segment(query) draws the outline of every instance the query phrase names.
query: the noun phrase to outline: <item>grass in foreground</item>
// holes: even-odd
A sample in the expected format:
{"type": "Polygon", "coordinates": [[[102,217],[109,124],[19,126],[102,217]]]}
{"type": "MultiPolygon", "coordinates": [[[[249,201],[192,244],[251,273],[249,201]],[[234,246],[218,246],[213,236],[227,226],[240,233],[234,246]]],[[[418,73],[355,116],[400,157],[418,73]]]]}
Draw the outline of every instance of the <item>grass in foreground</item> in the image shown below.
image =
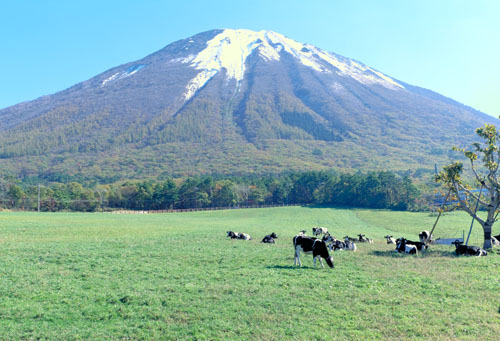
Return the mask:
{"type": "MultiPolygon", "coordinates": [[[[281,208],[149,215],[0,213],[0,275],[0,335],[6,339],[33,338],[69,339],[122,338],[205,339],[307,339],[358,338],[497,339],[500,334],[500,255],[494,254],[481,258],[457,258],[448,246],[435,246],[427,254],[414,257],[395,254],[382,238],[386,233],[416,239],[419,231],[431,228],[435,218],[423,213],[357,210],[317,209],[291,207],[281,208]],[[358,252],[335,252],[335,269],[313,269],[311,256],[302,256],[304,268],[293,267],[292,237],[303,228],[309,231],[312,226],[326,226],[337,237],[362,233],[377,241],[372,245],[358,244],[358,252]],[[251,241],[231,241],[224,237],[227,230],[247,232],[255,238],[251,241]],[[258,243],[264,235],[274,231],[280,236],[275,246],[258,243]]],[[[444,237],[461,236],[461,231],[469,228],[470,220],[464,213],[445,214],[434,235],[444,237]]],[[[472,243],[478,245],[481,239],[480,227],[475,226],[472,243]]]]}

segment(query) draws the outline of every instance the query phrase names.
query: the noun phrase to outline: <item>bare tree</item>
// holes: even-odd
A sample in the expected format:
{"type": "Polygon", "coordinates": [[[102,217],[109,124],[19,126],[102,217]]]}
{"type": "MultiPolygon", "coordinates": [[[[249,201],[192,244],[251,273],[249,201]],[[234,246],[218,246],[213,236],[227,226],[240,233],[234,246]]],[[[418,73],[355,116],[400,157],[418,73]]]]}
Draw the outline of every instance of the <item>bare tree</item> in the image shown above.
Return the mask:
{"type": "Polygon", "coordinates": [[[470,161],[471,169],[474,176],[473,180],[476,186],[480,186],[483,190],[483,194],[472,192],[470,186],[467,186],[462,177],[463,169],[463,163],[457,162],[444,167],[442,171],[436,176],[436,181],[444,183],[456,197],[462,210],[466,212],[482,226],[484,234],[484,242],[483,247],[488,249],[492,246],[491,242],[492,228],[494,224],[498,219],[500,200],[500,180],[497,173],[500,161],[500,149],[498,144],[500,141],[500,133],[494,125],[486,124],[484,127],[476,129],[477,135],[481,138],[481,142],[476,142],[472,144],[472,150],[453,148],[454,150],[462,152],[466,158],[470,161]],[[478,202],[487,213],[486,218],[482,218],[477,215],[474,209],[475,202],[478,202]],[[478,169],[475,162],[480,158],[480,168],[478,169]]]}

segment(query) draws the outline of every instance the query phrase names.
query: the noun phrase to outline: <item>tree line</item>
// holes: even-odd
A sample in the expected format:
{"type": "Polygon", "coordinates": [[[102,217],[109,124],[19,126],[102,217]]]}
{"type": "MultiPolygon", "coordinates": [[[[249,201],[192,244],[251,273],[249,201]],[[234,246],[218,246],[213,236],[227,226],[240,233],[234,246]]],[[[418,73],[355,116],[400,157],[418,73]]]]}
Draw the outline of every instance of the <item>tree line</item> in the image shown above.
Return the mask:
{"type": "Polygon", "coordinates": [[[56,183],[38,186],[15,183],[0,182],[0,207],[12,209],[29,210],[38,210],[38,204],[41,211],[59,211],[63,210],[91,212],[108,209],[153,210],[222,207],[238,207],[254,205],[276,205],[291,204],[391,209],[396,210],[410,210],[414,208],[419,191],[408,176],[401,176],[389,171],[370,172],[366,173],[358,172],[353,174],[319,171],[310,171],[260,177],[234,177],[212,176],[189,177],[182,179],[168,179],[161,181],[134,181],[89,187],[76,182],[65,184],[56,183]]]}

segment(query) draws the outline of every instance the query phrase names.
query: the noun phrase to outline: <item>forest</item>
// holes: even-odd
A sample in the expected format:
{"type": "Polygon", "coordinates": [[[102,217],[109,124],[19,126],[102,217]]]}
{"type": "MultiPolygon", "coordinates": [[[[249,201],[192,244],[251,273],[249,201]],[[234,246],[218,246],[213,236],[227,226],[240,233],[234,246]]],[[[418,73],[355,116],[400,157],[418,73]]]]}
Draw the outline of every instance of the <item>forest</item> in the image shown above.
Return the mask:
{"type": "Polygon", "coordinates": [[[88,187],[76,182],[36,185],[4,180],[0,181],[0,208],[7,209],[50,212],[61,211],[78,211],[89,212],[122,209],[133,210],[153,210],[228,207],[242,207],[260,205],[288,205],[292,204],[337,207],[375,208],[397,210],[412,210],[416,209],[420,192],[409,176],[401,176],[390,171],[343,173],[331,171],[308,171],[256,177],[201,176],[178,179],[169,178],[165,180],[129,181],[111,184],[88,187]]]}

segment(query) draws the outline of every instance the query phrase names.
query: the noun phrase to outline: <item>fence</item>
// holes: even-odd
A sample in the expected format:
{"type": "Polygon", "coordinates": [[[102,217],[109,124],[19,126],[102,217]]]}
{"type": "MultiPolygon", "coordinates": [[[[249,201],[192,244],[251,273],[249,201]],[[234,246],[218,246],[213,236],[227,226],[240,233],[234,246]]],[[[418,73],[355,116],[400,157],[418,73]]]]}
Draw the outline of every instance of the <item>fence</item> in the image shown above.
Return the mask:
{"type": "Polygon", "coordinates": [[[113,211],[110,213],[119,214],[148,214],[171,213],[193,212],[202,211],[227,210],[241,209],[262,208],[282,207],[289,206],[301,206],[297,204],[282,204],[280,205],[251,205],[228,207],[214,207],[198,208],[178,209],[156,210],[142,210],[138,211],[130,210],[123,210],[113,211]]]}

